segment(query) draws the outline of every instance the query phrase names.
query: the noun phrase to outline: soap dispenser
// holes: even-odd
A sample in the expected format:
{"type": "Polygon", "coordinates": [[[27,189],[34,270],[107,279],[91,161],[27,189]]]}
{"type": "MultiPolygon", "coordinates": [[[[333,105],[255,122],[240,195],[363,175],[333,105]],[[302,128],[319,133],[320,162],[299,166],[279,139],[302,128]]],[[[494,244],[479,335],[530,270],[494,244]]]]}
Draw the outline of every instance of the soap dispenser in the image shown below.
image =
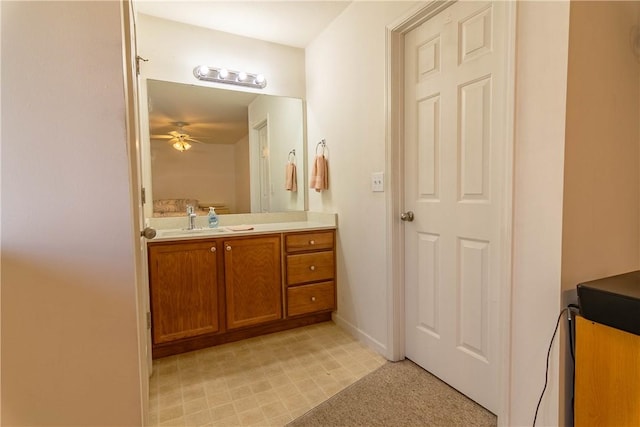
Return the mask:
{"type": "Polygon", "coordinates": [[[210,228],[217,228],[219,223],[219,220],[214,207],[209,207],[208,220],[209,229],[210,228]]]}

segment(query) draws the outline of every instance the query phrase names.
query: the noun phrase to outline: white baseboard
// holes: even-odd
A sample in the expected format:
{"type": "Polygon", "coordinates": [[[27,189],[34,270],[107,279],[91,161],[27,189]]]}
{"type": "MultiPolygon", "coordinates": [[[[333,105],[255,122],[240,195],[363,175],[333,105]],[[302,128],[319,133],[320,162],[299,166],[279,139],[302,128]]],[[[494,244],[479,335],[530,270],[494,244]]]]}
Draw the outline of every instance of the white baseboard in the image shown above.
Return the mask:
{"type": "Polygon", "coordinates": [[[338,314],[335,311],[332,315],[332,320],[340,327],[346,331],[354,337],[365,344],[370,348],[389,360],[387,353],[388,351],[387,346],[376,340],[354,325],[346,320],[338,314]]]}

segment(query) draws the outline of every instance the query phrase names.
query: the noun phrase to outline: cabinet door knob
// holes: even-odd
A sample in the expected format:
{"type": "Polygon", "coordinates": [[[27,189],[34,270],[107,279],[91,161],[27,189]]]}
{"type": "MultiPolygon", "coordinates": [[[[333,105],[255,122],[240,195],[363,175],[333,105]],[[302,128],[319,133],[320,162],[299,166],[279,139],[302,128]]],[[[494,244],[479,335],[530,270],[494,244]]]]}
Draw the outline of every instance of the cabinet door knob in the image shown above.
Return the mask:
{"type": "Polygon", "coordinates": [[[314,240],[310,240],[309,243],[311,245],[315,245],[315,241],[314,240]]]}
{"type": "Polygon", "coordinates": [[[232,249],[230,245],[227,245],[226,248],[227,251],[231,251],[231,249],[232,249]]]}
{"type": "Polygon", "coordinates": [[[316,271],[315,270],[316,267],[313,265],[312,265],[308,268],[312,271],[316,271]]]}
{"type": "Polygon", "coordinates": [[[312,302],[315,302],[316,301],[316,297],[314,296],[312,296],[311,299],[312,302]]]}
{"type": "Polygon", "coordinates": [[[216,250],[217,250],[215,246],[213,247],[211,247],[210,250],[212,252],[216,252],[216,250]]]}

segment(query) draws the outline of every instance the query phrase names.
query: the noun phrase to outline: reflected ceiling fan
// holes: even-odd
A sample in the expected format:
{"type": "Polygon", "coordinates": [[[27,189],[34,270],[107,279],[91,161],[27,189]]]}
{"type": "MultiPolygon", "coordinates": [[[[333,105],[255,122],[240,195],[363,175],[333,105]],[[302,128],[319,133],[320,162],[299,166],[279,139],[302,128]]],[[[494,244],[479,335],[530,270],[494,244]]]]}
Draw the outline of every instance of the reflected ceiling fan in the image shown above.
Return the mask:
{"type": "Polygon", "coordinates": [[[178,127],[178,131],[172,131],[165,135],[151,135],[151,139],[168,139],[168,142],[172,144],[173,148],[181,152],[185,151],[191,148],[190,142],[199,143],[203,143],[203,142],[193,138],[188,134],[183,131],[183,127],[190,124],[186,122],[176,122],[172,123],[178,127]]]}

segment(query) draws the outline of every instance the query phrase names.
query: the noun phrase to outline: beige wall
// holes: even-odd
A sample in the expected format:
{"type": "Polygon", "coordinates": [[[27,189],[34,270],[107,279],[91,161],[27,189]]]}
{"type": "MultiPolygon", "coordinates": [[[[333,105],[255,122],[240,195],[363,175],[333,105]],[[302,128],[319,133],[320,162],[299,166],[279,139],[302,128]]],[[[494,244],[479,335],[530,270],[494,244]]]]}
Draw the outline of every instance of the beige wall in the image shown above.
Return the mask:
{"type": "Polygon", "coordinates": [[[2,176],[1,305],[2,425],[139,425],[142,419],[138,354],[134,254],[125,121],[120,4],[116,2],[1,2],[2,74],[2,176]]]}
{"type": "MultiPolygon", "coordinates": [[[[509,402],[510,419],[502,421],[507,425],[520,426],[531,425],[536,405],[545,380],[545,360],[550,338],[561,306],[560,293],[563,180],[569,11],[569,1],[533,2],[518,2],[517,21],[517,36],[514,188],[513,255],[511,344],[509,402]]],[[[548,387],[540,407],[537,425],[548,426],[558,425],[558,377],[558,350],[556,345],[552,352],[548,387]]]]}
{"type": "Polygon", "coordinates": [[[316,145],[322,138],[326,140],[329,163],[329,190],[321,192],[309,191],[309,207],[311,211],[337,212],[339,220],[337,261],[338,293],[338,312],[335,318],[343,326],[383,354],[387,354],[388,344],[387,289],[386,194],[370,192],[371,172],[384,171],[386,164],[386,125],[385,84],[386,26],[392,23],[403,13],[415,4],[410,2],[353,2],[306,48],[307,92],[307,148],[309,155],[307,170],[311,171],[311,163],[316,145]]]}
{"type": "Polygon", "coordinates": [[[192,148],[184,152],[179,152],[165,141],[152,141],[151,146],[151,159],[153,195],[154,200],[163,199],[196,199],[201,202],[208,202],[227,205],[233,212],[237,212],[236,201],[236,151],[235,144],[204,144],[192,143],[192,148]],[[153,171],[162,171],[162,173],[153,173],[153,171]]]}
{"type": "MultiPolygon", "coordinates": [[[[633,26],[637,24],[638,2],[572,2],[570,20],[566,138],[563,213],[562,288],[571,297],[578,283],[638,269],[640,265],[640,137],[638,125],[640,114],[640,65],[629,44],[629,35],[633,26]]],[[[572,368],[567,347],[563,344],[564,363],[567,367],[565,376],[561,376],[561,396],[566,397],[561,404],[566,414],[560,418],[570,422],[572,417],[570,402],[572,368]]],[[[562,343],[567,342],[563,334],[562,343]]]]}
{"type": "Polygon", "coordinates": [[[572,2],[571,8],[565,161],[562,272],[562,289],[573,289],[579,282],[638,269],[640,265],[640,162],[640,138],[638,124],[640,113],[640,65],[629,44],[629,35],[637,20],[638,2],[572,2]]]}
{"type": "Polygon", "coordinates": [[[304,49],[292,47],[171,21],[139,13],[137,27],[139,54],[150,60],[142,65],[141,78],[146,78],[229,89],[229,85],[197,81],[193,75],[193,67],[203,64],[264,74],[268,83],[266,88],[260,90],[233,86],[233,90],[303,98],[305,91],[304,49]]]}

